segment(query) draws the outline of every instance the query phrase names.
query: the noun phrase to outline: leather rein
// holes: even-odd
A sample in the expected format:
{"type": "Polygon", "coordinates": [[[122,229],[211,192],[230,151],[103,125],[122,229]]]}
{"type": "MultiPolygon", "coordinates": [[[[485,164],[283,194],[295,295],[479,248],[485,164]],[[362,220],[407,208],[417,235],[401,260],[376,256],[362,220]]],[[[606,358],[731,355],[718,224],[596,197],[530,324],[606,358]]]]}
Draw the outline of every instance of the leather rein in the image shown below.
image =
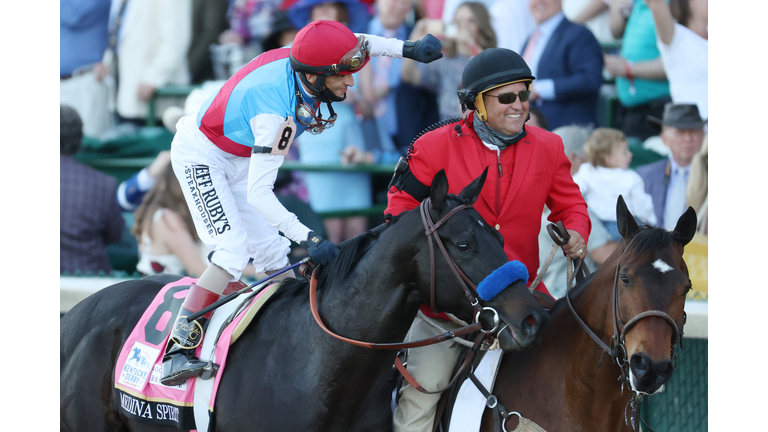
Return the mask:
{"type": "Polygon", "coordinates": [[[395,365],[407,381],[415,388],[423,393],[440,393],[452,386],[462,372],[471,362],[476,352],[480,350],[482,342],[493,338],[492,333],[498,326],[498,314],[493,308],[481,307],[478,301],[469,289],[468,285],[476,290],[476,285],[467,277],[450,257],[437,233],[437,231],[446,221],[460,210],[473,207],[467,203],[457,206],[440,219],[437,223],[433,223],[429,214],[430,198],[426,198],[420,205],[420,213],[428,240],[430,253],[430,305],[435,314],[435,258],[433,241],[437,243],[454,275],[462,287],[470,303],[477,312],[474,323],[427,339],[406,343],[376,343],[359,341],[341,336],[328,329],[323,322],[318,312],[317,295],[317,267],[311,274],[309,291],[311,312],[316,322],[326,333],[343,342],[362,347],[374,349],[398,349],[415,348],[447,341],[463,335],[480,331],[470,352],[452,380],[445,388],[435,391],[427,391],[408,373],[398,356],[395,361],[395,365]],[[489,310],[494,313],[495,327],[489,331],[483,329],[479,319],[480,311],[489,310]]]}

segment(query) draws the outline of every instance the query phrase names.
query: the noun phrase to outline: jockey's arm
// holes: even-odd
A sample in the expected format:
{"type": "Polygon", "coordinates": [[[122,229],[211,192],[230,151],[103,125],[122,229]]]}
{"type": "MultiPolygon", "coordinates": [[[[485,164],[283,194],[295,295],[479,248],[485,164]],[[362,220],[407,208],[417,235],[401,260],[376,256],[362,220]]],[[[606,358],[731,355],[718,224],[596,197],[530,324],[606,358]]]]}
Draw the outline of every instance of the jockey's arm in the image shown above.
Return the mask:
{"type": "MultiPolygon", "coordinates": [[[[285,156],[259,153],[251,154],[248,178],[248,189],[247,193],[248,201],[269,223],[279,229],[287,237],[297,243],[306,240],[308,235],[311,230],[299,221],[297,217],[286,209],[277,198],[273,190],[278,171],[284,160],[285,156]]],[[[255,140],[254,147],[272,147],[281,125],[285,122],[285,118],[274,114],[260,114],[250,120],[255,140]]]]}
{"type": "Polygon", "coordinates": [[[403,58],[403,51],[404,41],[393,38],[386,38],[368,34],[356,33],[355,36],[364,36],[369,44],[369,55],[372,57],[386,56],[396,58],[403,58]]]}
{"type": "Polygon", "coordinates": [[[364,36],[368,44],[369,55],[372,57],[386,56],[394,58],[409,58],[422,63],[429,63],[443,57],[439,40],[429,33],[423,38],[417,41],[404,41],[393,38],[387,38],[366,34],[356,34],[356,36],[364,36]]]}

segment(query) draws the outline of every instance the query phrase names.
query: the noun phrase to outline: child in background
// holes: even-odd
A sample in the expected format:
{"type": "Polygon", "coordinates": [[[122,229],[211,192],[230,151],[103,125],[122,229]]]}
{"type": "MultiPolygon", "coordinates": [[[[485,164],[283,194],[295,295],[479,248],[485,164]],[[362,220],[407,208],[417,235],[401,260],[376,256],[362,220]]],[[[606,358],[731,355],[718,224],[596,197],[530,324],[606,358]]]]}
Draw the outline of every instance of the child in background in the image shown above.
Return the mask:
{"type": "Polygon", "coordinates": [[[587,162],[582,164],[573,179],[578,184],[582,194],[589,207],[599,218],[611,236],[612,240],[618,240],[620,236],[617,226],[616,206],[619,195],[623,197],[630,211],[638,221],[654,225],[656,220],[651,196],[645,192],[643,179],[629,167],[633,155],[628,148],[628,143],[624,133],[619,130],[608,128],[596,128],[586,141],[584,150],[587,162]]]}
{"type": "Polygon", "coordinates": [[[173,171],[169,160],[165,160],[165,165],[154,185],[144,197],[141,204],[136,210],[132,233],[137,239],[140,259],[136,269],[144,275],[167,273],[199,277],[207,266],[206,257],[208,250],[198,237],[195,231],[191,215],[184,199],[180,185],[173,171]]]}

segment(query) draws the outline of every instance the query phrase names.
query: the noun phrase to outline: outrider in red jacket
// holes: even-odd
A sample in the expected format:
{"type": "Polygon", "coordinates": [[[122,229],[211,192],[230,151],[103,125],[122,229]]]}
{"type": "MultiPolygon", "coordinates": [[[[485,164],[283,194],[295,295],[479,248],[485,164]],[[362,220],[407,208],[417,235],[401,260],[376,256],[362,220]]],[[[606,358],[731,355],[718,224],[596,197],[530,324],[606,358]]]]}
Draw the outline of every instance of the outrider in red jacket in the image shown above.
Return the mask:
{"type": "MultiPolygon", "coordinates": [[[[504,248],[509,260],[520,260],[529,271],[529,284],[535,279],[539,265],[538,236],[541,229],[541,215],[545,204],[551,211],[550,222],[562,221],[566,229],[576,230],[587,241],[591,228],[586,204],[570,173],[571,164],[565,153],[561,137],[533,126],[525,126],[526,137],[501,151],[489,148],[482,142],[473,129],[473,116],[471,111],[466,119],[440,127],[419,137],[408,151],[408,165],[415,179],[428,188],[436,172],[445,168],[451,194],[457,194],[488,167],[488,175],[479,198],[473,206],[487,222],[504,236],[504,248]]],[[[388,206],[384,213],[396,215],[419,206],[419,202],[405,190],[398,190],[396,186],[391,186],[388,195],[388,206]]],[[[429,316],[434,316],[426,303],[421,310],[429,316]]],[[[550,294],[544,285],[540,283],[536,290],[550,294]]]]}

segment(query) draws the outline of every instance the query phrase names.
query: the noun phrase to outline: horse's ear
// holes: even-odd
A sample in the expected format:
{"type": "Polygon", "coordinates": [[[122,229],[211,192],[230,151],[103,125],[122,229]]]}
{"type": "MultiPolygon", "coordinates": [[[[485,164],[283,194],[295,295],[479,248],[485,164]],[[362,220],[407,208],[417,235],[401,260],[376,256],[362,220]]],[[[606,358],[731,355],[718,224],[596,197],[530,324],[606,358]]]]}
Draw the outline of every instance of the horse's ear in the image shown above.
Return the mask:
{"type": "Polygon", "coordinates": [[[449,187],[447,177],[443,168],[440,171],[436,173],[432,181],[430,191],[430,198],[432,207],[437,211],[442,211],[445,205],[449,187]]]}
{"type": "Polygon", "coordinates": [[[485,181],[487,177],[488,167],[486,167],[482,174],[463,189],[457,197],[465,203],[474,204],[479,196],[485,181]]]}
{"type": "Polygon", "coordinates": [[[639,227],[634,217],[629,211],[623,198],[620,194],[617,201],[617,226],[619,232],[624,239],[627,239],[639,232],[639,227]]]}
{"type": "Polygon", "coordinates": [[[695,234],[697,226],[697,218],[695,210],[689,206],[687,210],[680,216],[673,232],[673,238],[684,246],[688,244],[691,241],[695,234]]]}

